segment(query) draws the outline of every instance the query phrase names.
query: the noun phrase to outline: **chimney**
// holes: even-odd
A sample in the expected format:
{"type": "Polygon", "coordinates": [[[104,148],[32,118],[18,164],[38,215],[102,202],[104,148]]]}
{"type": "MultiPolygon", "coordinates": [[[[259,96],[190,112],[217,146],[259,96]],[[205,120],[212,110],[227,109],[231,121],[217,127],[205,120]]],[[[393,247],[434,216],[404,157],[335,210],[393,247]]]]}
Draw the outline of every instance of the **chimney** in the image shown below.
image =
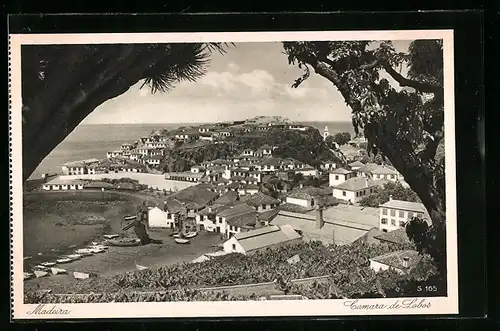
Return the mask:
{"type": "Polygon", "coordinates": [[[403,257],[403,266],[404,268],[408,268],[409,266],[409,257],[403,257]]]}
{"type": "Polygon", "coordinates": [[[324,224],[323,211],[323,206],[320,206],[319,203],[316,207],[316,226],[319,230],[320,229],[322,228],[324,224]]]}
{"type": "Polygon", "coordinates": [[[389,200],[392,201],[393,199],[392,195],[389,195],[389,200]]]}

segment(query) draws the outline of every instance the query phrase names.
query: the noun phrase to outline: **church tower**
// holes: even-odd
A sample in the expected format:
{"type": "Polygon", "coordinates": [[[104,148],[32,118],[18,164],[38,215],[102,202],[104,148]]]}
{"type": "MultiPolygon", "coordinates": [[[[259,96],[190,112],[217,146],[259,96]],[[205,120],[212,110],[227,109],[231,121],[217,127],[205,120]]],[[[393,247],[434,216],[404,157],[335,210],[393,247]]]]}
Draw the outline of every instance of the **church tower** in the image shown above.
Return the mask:
{"type": "Polygon", "coordinates": [[[327,126],[326,124],[323,132],[323,140],[326,141],[326,139],[329,135],[329,131],[327,126]]]}

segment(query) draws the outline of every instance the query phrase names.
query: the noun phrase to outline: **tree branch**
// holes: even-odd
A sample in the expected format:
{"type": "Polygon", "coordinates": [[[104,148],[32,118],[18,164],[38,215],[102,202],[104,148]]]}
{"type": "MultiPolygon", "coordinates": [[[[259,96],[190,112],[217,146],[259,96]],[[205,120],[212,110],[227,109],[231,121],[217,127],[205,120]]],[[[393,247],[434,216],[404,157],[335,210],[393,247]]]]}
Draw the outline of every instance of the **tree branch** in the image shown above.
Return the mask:
{"type": "Polygon", "coordinates": [[[421,92],[428,93],[443,94],[443,87],[439,85],[421,82],[406,78],[395,70],[386,60],[376,59],[372,61],[359,67],[362,70],[368,70],[380,66],[385,69],[388,74],[394,79],[398,82],[401,87],[411,87],[421,92]]]}

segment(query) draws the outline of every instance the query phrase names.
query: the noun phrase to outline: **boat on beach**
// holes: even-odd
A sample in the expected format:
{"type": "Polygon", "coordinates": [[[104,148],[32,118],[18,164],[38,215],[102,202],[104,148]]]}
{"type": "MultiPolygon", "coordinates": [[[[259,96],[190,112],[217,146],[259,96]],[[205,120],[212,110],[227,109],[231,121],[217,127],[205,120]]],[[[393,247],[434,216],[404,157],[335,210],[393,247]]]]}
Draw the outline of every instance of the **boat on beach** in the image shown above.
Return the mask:
{"type": "Polygon", "coordinates": [[[52,275],[53,273],[54,275],[61,274],[66,274],[67,272],[67,270],[66,269],[58,268],[51,268],[52,275]]]}
{"type": "Polygon", "coordinates": [[[175,238],[181,238],[182,236],[183,235],[179,233],[172,236],[175,238]]]}
{"type": "Polygon", "coordinates": [[[189,232],[185,234],[184,233],[184,238],[189,238],[187,239],[192,238],[196,236],[197,236],[197,232],[189,232]]]}
{"type": "Polygon", "coordinates": [[[89,248],[85,248],[83,249],[79,249],[75,251],[75,253],[82,256],[82,257],[87,256],[93,255],[93,254],[92,250],[88,249],[89,248]]]}
{"type": "Polygon", "coordinates": [[[112,239],[117,238],[120,236],[117,234],[113,234],[109,235],[104,235],[102,236],[106,239],[112,239]]]}
{"type": "Polygon", "coordinates": [[[79,254],[71,254],[66,257],[70,259],[73,261],[81,259],[82,256],[79,254]]]}
{"type": "Polygon", "coordinates": [[[32,273],[28,273],[24,272],[23,275],[23,280],[27,280],[33,277],[33,274],[32,273]]]}
{"type": "Polygon", "coordinates": [[[48,275],[49,273],[46,271],[36,270],[35,272],[34,270],[34,275],[38,278],[40,278],[48,275]]]}
{"type": "Polygon", "coordinates": [[[60,264],[68,263],[73,261],[73,260],[66,257],[62,257],[64,258],[57,259],[56,262],[60,264]]]}
{"type": "Polygon", "coordinates": [[[56,265],[56,262],[43,262],[39,265],[46,267],[51,267],[56,265]]]}
{"type": "Polygon", "coordinates": [[[46,266],[42,265],[38,265],[34,266],[35,269],[40,270],[47,270],[48,268],[46,266]]]}
{"type": "Polygon", "coordinates": [[[90,274],[81,272],[73,272],[73,275],[75,279],[86,279],[90,278],[90,274]]]}
{"type": "Polygon", "coordinates": [[[179,238],[175,238],[175,242],[179,244],[187,244],[191,241],[189,239],[179,238]]]}

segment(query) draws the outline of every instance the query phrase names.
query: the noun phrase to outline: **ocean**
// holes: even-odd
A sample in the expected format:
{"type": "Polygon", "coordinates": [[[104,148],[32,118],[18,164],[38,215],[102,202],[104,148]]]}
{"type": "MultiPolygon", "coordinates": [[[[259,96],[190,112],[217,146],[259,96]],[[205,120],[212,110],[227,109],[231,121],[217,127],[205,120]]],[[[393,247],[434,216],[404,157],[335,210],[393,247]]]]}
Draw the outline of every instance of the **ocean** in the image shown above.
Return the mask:
{"type": "MultiPolygon", "coordinates": [[[[169,124],[162,124],[102,124],[80,125],[44,159],[30,177],[30,179],[40,178],[41,174],[46,173],[59,173],[61,170],[61,165],[67,162],[91,158],[96,158],[100,159],[105,158],[107,152],[119,148],[121,144],[137,140],[142,136],[149,135],[153,130],[160,129],[174,129],[181,126],[198,125],[202,123],[191,124],[187,123],[169,124]]],[[[338,132],[349,132],[353,135],[353,128],[351,122],[308,122],[303,124],[317,128],[322,133],[327,124],[330,134],[334,134],[338,132]]]]}

